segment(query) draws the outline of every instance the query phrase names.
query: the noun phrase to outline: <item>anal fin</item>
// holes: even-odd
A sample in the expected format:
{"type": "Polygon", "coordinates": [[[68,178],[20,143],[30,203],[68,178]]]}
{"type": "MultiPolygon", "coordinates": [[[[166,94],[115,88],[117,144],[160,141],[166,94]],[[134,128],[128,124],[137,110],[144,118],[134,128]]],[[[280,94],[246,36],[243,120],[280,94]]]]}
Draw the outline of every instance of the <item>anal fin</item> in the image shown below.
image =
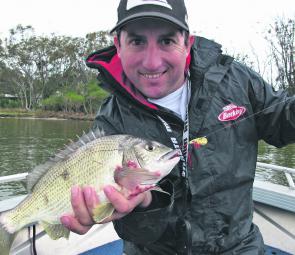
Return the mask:
{"type": "Polygon", "coordinates": [[[62,237],[65,237],[67,240],[69,237],[70,231],[62,225],[60,224],[51,224],[44,221],[42,221],[41,224],[45,231],[51,239],[56,240],[62,237]]]}
{"type": "Polygon", "coordinates": [[[114,208],[112,204],[108,202],[102,202],[104,203],[99,203],[93,210],[93,217],[92,217],[94,221],[98,223],[102,221],[108,217],[111,216],[114,211],[114,208]]]}

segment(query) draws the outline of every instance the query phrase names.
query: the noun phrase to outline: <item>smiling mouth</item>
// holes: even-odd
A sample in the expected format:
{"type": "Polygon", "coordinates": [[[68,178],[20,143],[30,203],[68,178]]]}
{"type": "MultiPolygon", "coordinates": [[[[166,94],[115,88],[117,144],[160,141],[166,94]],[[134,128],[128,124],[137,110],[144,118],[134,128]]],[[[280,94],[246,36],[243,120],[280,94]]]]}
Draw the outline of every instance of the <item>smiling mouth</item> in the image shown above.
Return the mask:
{"type": "Polygon", "coordinates": [[[165,70],[164,72],[158,73],[140,73],[144,78],[151,79],[155,79],[159,78],[165,73],[167,72],[165,70]]]}

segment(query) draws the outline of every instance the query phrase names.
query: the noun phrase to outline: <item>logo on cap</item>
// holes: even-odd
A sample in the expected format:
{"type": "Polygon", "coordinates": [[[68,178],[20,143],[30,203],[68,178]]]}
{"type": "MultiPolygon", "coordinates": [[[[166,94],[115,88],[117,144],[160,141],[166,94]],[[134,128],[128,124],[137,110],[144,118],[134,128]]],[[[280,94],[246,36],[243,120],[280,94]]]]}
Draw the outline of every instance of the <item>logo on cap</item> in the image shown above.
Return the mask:
{"type": "Polygon", "coordinates": [[[223,108],[224,111],[220,114],[219,114],[218,118],[219,120],[224,122],[227,121],[235,120],[237,119],[246,112],[246,108],[242,106],[237,106],[233,104],[229,104],[223,108]]]}
{"type": "Polygon", "coordinates": [[[172,8],[170,4],[165,0],[129,0],[127,1],[126,10],[130,10],[130,9],[135,7],[137,6],[149,4],[157,5],[162,6],[168,8],[172,10],[172,8]]]}

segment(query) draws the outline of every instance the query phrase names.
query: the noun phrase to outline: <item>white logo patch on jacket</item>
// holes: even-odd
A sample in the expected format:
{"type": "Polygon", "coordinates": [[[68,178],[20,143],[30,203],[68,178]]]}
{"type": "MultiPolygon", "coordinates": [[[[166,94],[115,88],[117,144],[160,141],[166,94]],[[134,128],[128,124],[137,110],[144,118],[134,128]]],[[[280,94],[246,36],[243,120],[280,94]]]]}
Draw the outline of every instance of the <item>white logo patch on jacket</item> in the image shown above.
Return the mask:
{"type": "Polygon", "coordinates": [[[218,118],[219,120],[224,122],[238,119],[241,116],[246,112],[246,108],[242,106],[237,106],[233,104],[230,104],[224,107],[223,108],[224,111],[223,112],[219,114],[218,118]]]}
{"type": "Polygon", "coordinates": [[[135,7],[137,6],[149,4],[157,5],[162,6],[168,8],[172,10],[172,8],[170,4],[165,0],[129,0],[127,1],[126,10],[130,10],[130,9],[135,7]]]}

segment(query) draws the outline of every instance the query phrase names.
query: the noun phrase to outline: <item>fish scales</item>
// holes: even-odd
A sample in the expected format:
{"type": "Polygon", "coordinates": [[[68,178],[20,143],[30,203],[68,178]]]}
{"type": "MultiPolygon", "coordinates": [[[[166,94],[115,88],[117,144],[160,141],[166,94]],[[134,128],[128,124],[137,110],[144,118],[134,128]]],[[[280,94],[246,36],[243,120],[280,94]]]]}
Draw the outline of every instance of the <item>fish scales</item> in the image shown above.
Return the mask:
{"type": "MultiPolygon", "coordinates": [[[[156,142],[130,136],[126,135],[119,135],[105,136],[97,138],[95,134],[91,133],[81,137],[78,142],[68,146],[65,150],[60,152],[57,157],[35,168],[29,176],[28,185],[30,189],[28,197],[15,208],[0,215],[0,222],[8,232],[12,234],[26,226],[35,223],[41,223],[49,236],[54,239],[68,236],[69,231],[62,226],[60,222],[60,217],[66,213],[72,213],[72,209],[70,201],[72,186],[91,186],[95,188],[100,198],[100,202],[93,212],[94,221],[100,221],[111,215],[114,209],[110,203],[106,199],[102,190],[104,185],[111,184],[118,188],[129,192],[123,194],[133,194],[139,191],[141,186],[146,190],[146,185],[150,185],[151,187],[170,172],[179,160],[178,152],[156,142]]],[[[7,244],[1,243],[0,239],[0,248],[7,249],[7,244]]],[[[0,234],[3,234],[4,229],[0,227],[0,234]]],[[[12,240],[8,236],[5,240],[12,240]]]]}
{"type": "Polygon", "coordinates": [[[34,186],[31,197],[21,206],[17,208],[13,220],[21,223],[16,231],[31,222],[35,222],[42,220],[54,224],[59,224],[59,219],[58,215],[72,211],[69,201],[70,201],[70,190],[73,185],[87,185],[96,187],[97,191],[100,191],[103,185],[107,183],[113,183],[113,172],[117,165],[120,165],[122,156],[118,152],[118,142],[121,140],[109,140],[105,138],[101,138],[98,140],[93,141],[85,146],[80,148],[66,160],[58,163],[40,179],[40,181],[34,186]],[[104,168],[100,166],[99,162],[103,159],[104,168]],[[93,169],[97,169],[99,171],[93,171],[93,169]],[[61,197],[59,194],[65,194],[61,197]],[[44,211],[40,209],[44,207],[44,211]],[[62,207],[63,211],[59,211],[62,207]],[[35,213],[37,209],[38,214],[35,213]]]}

